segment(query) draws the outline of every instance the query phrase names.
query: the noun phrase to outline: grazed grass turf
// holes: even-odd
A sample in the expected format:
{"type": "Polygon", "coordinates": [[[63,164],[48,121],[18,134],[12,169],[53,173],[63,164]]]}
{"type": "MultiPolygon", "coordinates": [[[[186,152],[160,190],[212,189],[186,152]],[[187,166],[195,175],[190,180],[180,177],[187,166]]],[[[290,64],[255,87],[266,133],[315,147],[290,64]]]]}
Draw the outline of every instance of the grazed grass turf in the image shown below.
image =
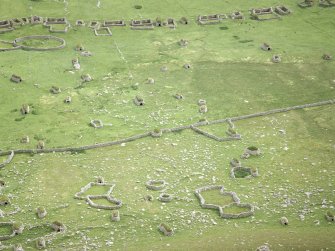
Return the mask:
{"type": "MultiPolygon", "coordinates": [[[[0,53],[0,134],[1,150],[21,148],[35,148],[37,140],[44,139],[47,147],[77,146],[122,138],[153,129],[189,124],[205,117],[210,120],[334,98],[334,61],[325,62],[320,58],[325,52],[334,55],[333,9],[315,7],[302,10],[290,1],[259,1],[255,3],[244,1],[213,2],[203,1],[101,1],[101,8],[96,8],[96,1],[68,1],[67,8],[62,1],[16,1],[2,0],[0,4],[1,19],[34,15],[53,17],[67,17],[73,26],[76,19],[92,20],[170,17],[179,18],[184,15],[192,21],[188,26],[178,25],[176,30],[162,28],[151,31],[131,31],[129,27],[112,28],[113,37],[95,37],[92,29],[72,26],[68,34],[56,34],[66,40],[67,46],[64,50],[45,52],[12,51],[0,53]],[[285,3],[294,13],[279,20],[259,22],[248,19],[241,21],[224,20],[220,25],[198,26],[194,20],[198,14],[228,13],[239,9],[246,15],[249,8],[273,6],[285,3]],[[73,49],[80,43],[95,55],[83,58],[73,49]],[[208,114],[199,114],[197,102],[200,98],[207,99],[208,114]],[[88,125],[91,119],[100,119],[107,125],[101,129],[94,129],[88,125]],[[81,83],[80,75],[90,73],[95,80],[78,88],[81,83]],[[131,99],[140,94],[147,103],[142,107],[136,107],[131,99]],[[22,116],[20,110],[22,104],[31,104],[33,114],[22,116]],[[71,60],[78,56],[82,70],[72,72],[71,60]],[[23,84],[14,84],[8,80],[13,73],[24,78],[23,84]],[[266,52],[259,49],[262,42],[270,43],[274,51],[266,52]],[[282,64],[273,64],[270,60],[275,53],[282,57],[282,64]],[[54,84],[63,90],[59,95],[52,95],[49,90],[54,84]],[[31,142],[25,145],[18,142],[25,135],[29,135],[31,142]],[[177,42],[182,38],[190,41],[187,47],[180,47],[177,42]],[[172,96],[177,93],[184,94],[185,100],[178,100],[172,96]],[[62,103],[66,96],[72,96],[73,102],[69,104],[62,103]],[[146,84],[148,77],[155,78],[155,85],[146,84]],[[189,62],[193,68],[187,70],[182,67],[189,62]],[[139,3],[144,7],[139,10],[132,7],[139,3]],[[161,66],[167,66],[168,71],[160,72],[161,66]]],[[[333,210],[334,184],[334,106],[325,106],[236,122],[237,132],[242,134],[243,141],[218,143],[191,131],[164,135],[160,138],[147,138],[121,146],[78,153],[27,155],[15,156],[13,162],[0,172],[1,179],[7,182],[2,194],[12,194],[12,206],[0,208],[6,212],[14,210],[14,206],[21,206],[22,212],[2,219],[23,222],[26,226],[24,233],[3,244],[22,243],[25,249],[34,247],[33,240],[52,231],[42,224],[56,220],[63,222],[68,228],[67,233],[57,235],[48,246],[52,249],[78,250],[84,247],[94,250],[155,250],[252,250],[266,242],[273,250],[319,250],[335,246],[331,233],[334,226],[324,219],[325,211],[333,210]],[[254,217],[236,220],[222,220],[217,211],[202,209],[193,193],[195,189],[209,184],[223,184],[227,191],[235,191],[243,203],[251,203],[257,207],[254,217]],[[121,222],[110,222],[110,212],[91,208],[83,201],[73,199],[73,195],[97,176],[103,176],[107,182],[115,182],[114,196],[124,202],[120,210],[121,222]],[[246,147],[256,145],[263,152],[262,156],[241,161],[245,166],[259,168],[260,178],[231,180],[229,161],[240,156],[246,147]],[[158,201],[159,192],[147,190],[144,184],[150,179],[164,179],[169,183],[166,192],[175,195],[174,201],[164,204],[158,201]],[[162,221],[175,229],[175,236],[164,238],[156,229],[162,221]],[[35,208],[43,205],[49,213],[45,219],[36,220],[35,208]],[[278,219],[285,215],[290,221],[288,228],[281,227],[278,219]],[[311,210],[302,222],[298,216],[304,208],[311,210]],[[155,201],[149,203],[141,198],[146,195],[152,195],[155,201]],[[321,206],[323,198],[327,200],[327,209],[321,206]],[[309,199],[304,192],[313,192],[309,199]],[[292,205],[285,207],[288,198],[292,205]]],[[[11,41],[17,37],[38,34],[50,34],[46,27],[27,25],[12,32],[0,35],[1,40],[11,41]]],[[[220,124],[202,128],[223,138],[228,126],[220,124]]],[[[87,194],[98,192],[101,188],[93,188],[87,194]]],[[[221,202],[214,195],[212,203],[221,202]]]]}

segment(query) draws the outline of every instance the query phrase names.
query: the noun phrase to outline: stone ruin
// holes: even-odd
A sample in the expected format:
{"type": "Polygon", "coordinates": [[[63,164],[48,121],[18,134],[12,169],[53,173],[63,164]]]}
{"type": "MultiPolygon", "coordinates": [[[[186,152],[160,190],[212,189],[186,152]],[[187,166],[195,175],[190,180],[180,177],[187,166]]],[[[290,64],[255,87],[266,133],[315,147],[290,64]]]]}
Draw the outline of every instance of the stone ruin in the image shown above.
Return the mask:
{"type": "Polygon", "coordinates": [[[177,25],[175,20],[172,18],[168,18],[167,21],[167,27],[173,29],[175,29],[177,25]]]}
{"type": "Polygon", "coordinates": [[[139,106],[143,106],[145,104],[143,98],[139,96],[136,96],[134,99],[134,101],[135,105],[139,106]]]}
{"type": "Polygon", "coordinates": [[[103,27],[119,26],[126,26],[126,24],[124,20],[105,20],[103,23],[103,27]]]}
{"type": "Polygon", "coordinates": [[[189,22],[187,18],[185,17],[180,17],[182,18],[178,21],[182,24],[185,25],[189,24],[189,22]]]}
{"type": "Polygon", "coordinates": [[[257,251],[270,251],[270,248],[266,245],[261,245],[263,246],[259,246],[256,250],[257,251]]]}
{"type": "Polygon", "coordinates": [[[57,94],[61,93],[61,89],[60,88],[56,86],[52,86],[50,89],[50,92],[53,94],[57,94]]]}
{"type": "Polygon", "coordinates": [[[314,4],[314,0],[305,0],[302,2],[298,3],[298,6],[302,8],[312,7],[314,4]]]}
{"type": "Polygon", "coordinates": [[[30,139],[29,140],[29,136],[25,136],[20,139],[20,143],[26,144],[29,143],[30,139]]]}
{"type": "Polygon", "coordinates": [[[224,14],[213,14],[211,15],[199,15],[197,20],[199,24],[204,25],[217,24],[221,23],[221,20],[225,19],[228,17],[224,14]]]}
{"type": "Polygon", "coordinates": [[[201,207],[203,208],[210,209],[214,209],[218,210],[221,218],[229,219],[242,218],[252,216],[254,213],[254,208],[255,207],[250,204],[246,203],[240,203],[240,199],[237,196],[235,192],[225,192],[224,190],[224,186],[220,185],[209,185],[195,190],[195,194],[198,199],[199,199],[201,207]],[[207,204],[201,193],[210,190],[219,190],[221,195],[226,196],[231,196],[231,197],[234,202],[231,203],[227,205],[222,206],[211,204],[207,204]],[[247,211],[244,212],[238,213],[225,213],[224,210],[228,208],[237,206],[235,207],[243,208],[247,211]]]}
{"type": "Polygon", "coordinates": [[[235,11],[231,14],[230,15],[231,19],[236,20],[243,20],[244,18],[243,13],[239,11],[235,11]]]}
{"type": "Polygon", "coordinates": [[[10,205],[11,203],[10,199],[5,195],[0,195],[0,205],[3,206],[10,205]]]}
{"type": "Polygon", "coordinates": [[[75,25],[78,26],[85,26],[85,24],[84,20],[76,20],[75,25]]]}
{"type": "Polygon", "coordinates": [[[12,238],[17,235],[22,233],[24,229],[24,225],[20,223],[12,222],[0,222],[0,227],[5,226],[11,226],[12,233],[10,234],[4,235],[0,235],[0,241],[8,240],[12,238]]]}
{"type": "Polygon", "coordinates": [[[154,84],[155,82],[156,81],[152,78],[148,78],[147,80],[147,84],[154,84]]]}
{"type": "Polygon", "coordinates": [[[46,18],[43,24],[43,25],[47,26],[53,24],[67,24],[68,22],[66,18],[64,17],[60,18],[46,18]]]}
{"type": "Polygon", "coordinates": [[[77,57],[76,59],[72,59],[72,64],[75,70],[79,70],[80,69],[80,65],[79,60],[77,57]]]}
{"type": "Polygon", "coordinates": [[[45,217],[46,217],[47,213],[46,209],[43,207],[39,207],[36,209],[36,213],[39,219],[41,219],[45,217]]]}
{"type": "Polygon", "coordinates": [[[291,13],[291,10],[286,7],[282,5],[280,6],[276,6],[274,11],[278,14],[281,15],[287,15],[291,13]]]}
{"type": "Polygon", "coordinates": [[[17,83],[21,83],[23,81],[21,77],[17,75],[13,74],[10,79],[12,82],[17,83]]]}
{"type": "Polygon", "coordinates": [[[90,21],[89,25],[87,26],[90,28],[91,28],[95,29],[100,27],[100,22],[98,21],[90,21]]]}
{"type": "Polygon", "coordinates": [[[335,217],[333,213],[329,211],[328,210],[325,216],[327,221],[330,222],[335,222],[335,217]]]}
{"type": "Polygon", "coordinates": [[[89,51],[82,51],[80,54],[81,56],[88,57],[94,55],[89,51]]]}
{"type": "Polygon", "coordinates": [[[191,65],[187,63],[186,64],[185,63],[183,67],[186,69],[191,69],[191,65]]]}
{"type": "Polygon", "coordinates": [[[27,104],[23,104],[21,108],[21,113],[22,115],[26,115],[30,113],[30,106],[27,104]]]}
{"type": "Polygon", "coordinates": [[[274,55],[271,60],[273,63],[277,63],[281,62],[281,57],[278,55],[274,55]]]}
{"type": "Polygon", "coordinates": [[[14,244],[13,247],[13,251],[24,251],[24,250],[21,244],[17,243],[19,244],[14,244]]]}
{"type": "Polygon", "coordinates": [[[287,218],[285,217],[281,217],[280,220],[281,225],[287,226],[288,224],[289,223],[287,218]]]}
{"type": "Polygon", "coordinates": [[[144,19],[140,20],[131,20],[130,26],[131,24],[131,29],[136,30],[150,30],[154,29],[154,24],[151,19],[144,19]]]}
{"type": "Polygon", "coordinates": [[[259,176],[257,168],[253,169],[255,168],[244,167],[240,165],[241,166],[235,166],[231,168],[230,177],[235,179],[236,178],[250,178],[259,176]]]}
{"type": "Polygon", "coordinates": [[[271,7],[267,7],[269,8],[263,8],[251,9],[251,14],[258,15],[272,14],[273,12],[273,8],[271,7]]]}
{"type": "Polygon", "coordinates": [[[202,113],[207,113],[208,111],[208,109],[206,105],[201,105],[199,108],[199,112],[202,113]]]}
{"type": "Polygon", "coordinates": [[[36,248],[39,249],[45,249],[46,247],[46,242],[44,238],[42,237],[41,237],[37,239],[35,245],[36,243],[36,248]]]}
{"type": "Polygon", "coordinates": [[[189,43],[187,40],[183,39],[182,38],[179,42],[179,45],[183,47],[187,46],[189,43]]]}
{"type": "Polygon", "coordinates": [[[168,67],[166,66],[162,66],[160,69],[161,72],[167,72],[168,71],[168,67]]]}
{"type": "Polygon", "coordinates": [[[119,210],[113,210],[111,214],[111,221],[115,222],[119,222],[120,220],[120,215],[119,210]]]}
{"type": "Polygon", "coordinates": [[[179,100],[184,99],[184,96],[182,94],[178,94],[178,93],[174,95],[175,98],[179,100]]]}
{"type": "Polygon", "coordinates": [[[158,200],[162,202],[168,202],[172,201],[173,197],[172,195],[166,193],[162,193],[161,195],[160,193],[158,200]]]}
{"type": "Polygon", "coordinates": [[[319,6],[324,7],[331,7],[335,6],[335,2],[332,0],[319,0],[319,6]]]}
{"type": "Polygon", "coordinates": [[[151,136],[154,137],[161,137],[162,135],[162,130],[157,128],[158,129],[154,129],[151,133],[151,136]]]}
{"type": "Polygon", "coordinates": [[[13,31],[15,29],[11,26],[13,26],[11,21],[9,20],[4,20],[0,21],[0,34],[7,32],[13,31]]]}
{"type": "Polygon", "coordinates": [[[51,225],[51,228],[56,232],[65,232],[66,230],[66,226],[62,223],[58,221],[54,221],[51,225]]]}
{"type": "Polygon", "coordinates": [[[95,120],[91,120],[90,123],[91,126],[98,129],[101,128],[103,128],[103,122],[102,121],[98,119],[93,119],[95,120]]]}
{"type": "Polygon", "coordinates": [[[68,103],[68,104],[72,102],[72,100],[71,96],[67,96],[64,100],[64,103],[68,103]]]}
{"type": "Polygon", "coordinates": [[[158,227],[158,228],[165,236],[169,236],[173,235],[174,231],[173,233],[173,229],[172,229],[167,225],[165,223],[161,223],[158,227]]]}
{"type": "Polygon", "coordinates": [[[30,23],[34,25],[35,24],[43,24],[43,18],[39,16],[32,16],[30,19],[30,23]]]}
{"type": "Polygon", "coordinates": [[[99,28],[94,28],[94,32],[96,36],[112,36],[112,33],[109,27],[97,27],[99,28]],[[99,31],[105,31],[105,33],[99,33],[99,31]]]}
{"type": "Polygon", "coordinates": [[[146,187],[150,190],[158,191],[164,189],[167,184],[165,180],[151,180],[147,181],[145,185],[146,185],[146,187]]]}
{"type": "Polygon", "coordinates": [[[39,140],[37,145],[36,148],[41,150],[45,148],[45,144],[44,141],[40,140],[39,140]]]}
{"type": "Polygon", "coordinates": [[[332,60],[332,56],[328,54],[324,54],[322,57],[322,59],[326,60],[329,61],[327,60],[332,60]]]}
{"type": "Polygon", "coordinates": [[[261,46],[261,49],[265,51],[269,51],[273,49],[272,48],[269,44],[265,43],[264,42],[261,46]]]}
{"type": "Polygon", "coordinates": [[[119,208],[122,207],[122,201],[117,199],[111,195],[115,186],[115,184],[107,183],[106,182],[100,183],[99,180],[96,182],[91,182],[89,183],[85,186],[81,188],[79,192],[77,192],[74,196],[75,199],[84,200],[92,207],[100,209],[109,210],[114,210],[119,208]],[[83,196],[84,193],[92,187],[93,186],[108,186],[110,187],[107,193],[106,194],[98,195],[91,195],[83,196]],[[113,205],[109,206],[105,205],[100,205],[93,202],[94,199],[105,199],[113,205]]]}
{"type": "Polygon", "coordinates": [[[91,74],[84,74],[81,76],[82,82],[90,82],[94,79],[89,75],[91,74]]]}

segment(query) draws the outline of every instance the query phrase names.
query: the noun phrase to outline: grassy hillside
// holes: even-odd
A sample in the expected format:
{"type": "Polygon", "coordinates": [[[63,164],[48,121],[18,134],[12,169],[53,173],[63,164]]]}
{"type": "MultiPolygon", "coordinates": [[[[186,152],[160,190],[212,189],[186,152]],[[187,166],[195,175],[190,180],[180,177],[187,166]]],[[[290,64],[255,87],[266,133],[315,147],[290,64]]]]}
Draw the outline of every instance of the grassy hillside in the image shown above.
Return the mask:
{"type": "MultiPolygon", "coordinates": [[[[61,50],[45,52],[19,50],[0,52],[0,149],[4,151],[14,149],[35,149],[39,139],[44,141],[47,148],[79,146],[120,139],[159,128],[167,128],[194,123],[204,118],[213,120],[324,100],[334,99],[335,77],[334,60],[326,61],[321,58],[326,53],[335,56],[334,13],[334,8],[322,8],[316,5],[311,8],[301,9],[292,1],[258,1],[254,3],[240,0],[230,1],[150,1],[101,1],[2,0],[0,4],[0,20],[37,15],[45,17],[66,17],[71,24],[69,33],[51,34],[65,39],[67,46],[61,50]],[[161,28],[145,31],[130,30],[128,23],[132,19],[158,17],[180,19],[183,15],[191,21],[189,25],[178,24],[176,29],[161,28]],[[77,18],[85,21],[123,19],[127,20],[127,26],[112,28],[112,37],[97,37],[91,28],[74,26],[77,18]],[[248,10],[255,7],[277,6],[281,4],[287,6],[293,13],[278,20],[258,22],[250,19],[248,10]],[[244,21],[225,20],[216,25],[200,26],[195,21],[198,14],[230,13],[236,10],[242,11],[246,17],[244,21]],[[199,114],[198,99],[207,100],[208,113],[199,114]],[[93,119],[101,119],[105,125],[103,129],[95,129],[88,124],[93,119]],[[92,53],[93,57],[84,57],[74,48],[79,44],[92,53]],[[145,99],[144,107],[135,106],[133,100],[137,94],[145,99]],[[24,116],[19,112],[22,104],[29,104],[32,112],[24,116]],[[20,75],[24,81],[18,85],[9,80],[12,74],[20,75]],[[90,74],[94,80],[81,86],[82,74],[90,74]],[[75,72],[70,61],[79,58],[81,69],[75,72]],[[263,51],[259,48],[264,41],[272,46],[273,51],[263,51]],[[280,55],[283,62],[276,64],[271,62],[272,55],[280,55]],[[60,87],[62,92],[56,95],[50,92],[52,86],[60,87]],[[31,139],[27,145],[19,142],[26,134],[31,139]],[[185,47],[179,46],[180,39],[185,39],[190,43],[185,47]],[[185,98],[179,101],[172,96],[180,92],[185,98]],[[62,102],[68,96],[72,97],[72,104],[62,102]],[[155,84],[147,84],[148,78],[154,78],[155,84]],[[191,64],[191,69],[183,68],[186,63],[191,64]],[[142,5],[142,9],[135,9],[134,5],[142,5]]],[[[159,138],[147,138],[117,146],[75,153],[58,153],[27,155],[16,155],[11,163],[0,171],[0,177],[6,184],[1,193],[11,198],[11,205],[0,207],[6,213],[21,207],[20,213],[5,216],[1,222],[15,221],[24,223],[25,229],[22,234],[1,243],[6,246],[21,243],[25,250],[34,250],[36,238],[46,237],[48,250],[253,250],[266,242],[272,250],[309,250],[334,249],[334,223],[328,223],[324,216],[327,211],[334,212],[334,165],[335,106],[329,105],[235,122],[236,130],[243,136],[241,141],[217,142],[189,130],[176,133],[167,133],[159,138]],[[194,194],[194,189],[211,184],[223,185],[227,191],[235,191],[243,203],[250,203],[255,206],[255,215],[248,218],[226,220],[219,217],[218,211],[201,208],[194,194]],[[124,203],[120,209],[121,221],[112,223],[110,210],[93,209],[82,200],[73,199],[74,194],[99,176],[104,177],[105,181],[116,184],[112,195],[124,203]],[[231,179],[229,162],[233,158],[239,158],[245,148],[252,145],[259,147],[263,155],[240,161],[246,166],[258,168],[260,177],[248,179],[231,179]],[[168,183],[164,191],[175,196],[171,202],[163,203],[158,200],[161,191],[150,191],[144,186],[149,179],[164,179],[168,183]],[[63,222],[67,227],[67,232],[54,235],[47,225],[56,220],[63,222]],[[163,222],[173,228],[175,233],[170,237],[163,236],[158,230],[158,225],[163,222]],[[37,219],[35,212],[38,206],[44,206],[49,214],[43,219],[37,219]],[[280,226],[279,220],[283,215],[289,219],[289,227],[280,226]],[[151,194],[155,200],[149,202],[142,198],[151,194]]],[[[49,30],[41,25],[26,25],[0,35],[0,40],[12,41],[16,38],[29,35],[49,35],[49,30]]],[[[206,131],[224,138],[228,125],[221,124],[201,127],[206,131]]],[[[217,190],[207,194],[210,203],[227,203],[226,198],[221,198],[217,190]]],[[[84,194],[98,194],[106,192],[105,188],[95,187],[84,194]]],[[[8,232],[7,227],[0,227],[0,234],[8,232]]],[[[9,46],[0,42],[0,48],[9,46]]],[[[98,200],[105,206],[109,202],[98,200]]]]}

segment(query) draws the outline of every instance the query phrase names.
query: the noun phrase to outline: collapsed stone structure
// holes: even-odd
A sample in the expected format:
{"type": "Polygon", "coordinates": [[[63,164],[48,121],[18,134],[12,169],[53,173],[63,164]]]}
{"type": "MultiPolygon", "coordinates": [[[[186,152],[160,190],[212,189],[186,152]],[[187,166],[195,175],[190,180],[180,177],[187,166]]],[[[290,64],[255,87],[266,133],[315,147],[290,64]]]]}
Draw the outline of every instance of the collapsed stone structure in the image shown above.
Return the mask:
{"type": "Polygon", "coordinates": [[[21,83],[23,81],[21,77],[17,75],[13,74],[10,79],[12,82],[17,83],[21,83]]]}
{"type": "Polygon", "coordinates": [[[65,232],[66,230],[66,226],[62,223],[58,221],[54,221],[51,225],[51,228],[56,232],[65,232]]]}
{"type": "Polygon", "coordinates": [[[278,55],[274,55],[271,60],[273,63],[277,63],[281,62],[281,57],[278,55]]]}
{"type": "Polygon", "coordinates": [[[136,96],[134,99],[134,101],[135,105],[139,106],[143,106],[145,104],[143,98],[139,96],[136,96]]]}
{"type": "Polygon", "coordinates": [[[164,189],[167,184],[168,183],[164,180],[150,180],[146,182],[146,186],[148,189],[156,191],[164,189]]]}
{"type": "Polygon", "coordinates": [[[281,217],[280,219],[280,223],[285,226],[289,225],[287,224],[289,223],[287,218],[285,217],[281,217]]]}
{"type": "Polygon", "coordinates": [[[120,220],[120,215],[119,210],[114,210],[112,211],[111,220],[115,222],[121,221],[120,220]]]}
{"type": "Polygon", "coordinates": [[[150,19],[143,19],[141,20],[131,20],[130,27],[131,25],[131,29],[136,30],[150,30],[154,29],[154,24],[152,20],[150,19]]]}
{"type": "Polygon", "coordinates": [[[174,231],[173,233],[173,229],[172,229],[166,224],[165,223],[161,223],[158,227],[158,228],[165,236],[169,236],[173,235],[174,231]]]}
{"type": "Polygon", "coordinates": [[[314,0],[305,0],[302,2],[298,3],[298,6],[302,8],[306,8],[311,7],[314,5],[314,0]]]}
{"type": "Polygon", "coordinates": [[[90,125],[95,128],[100,129],[98,128],[103,128],[103,122],[99,119],[93,119],[95,120],[91,120],[90,125]]]}
{"type": "Polygon", "coordinates": [[[234,192],[225,192],[224,190],[224,186],[220,185],[210,185],[208,186],[202,187],[196,190],[195,189],[195,194],[198,199],[199,199],[201,207],[204,208],[211,209],[215,209],[219,211],[219,214],[221,218],[230,219],[248,217],[254,214],[254,208],[251,204],[245,203],[240,203],[240,200],[234,192]],[[201,193],[210,190],[219,190],[220,194],[227,196],[231,196],[231,197],[234,202],[230,203],[226,205],[222,206],[211,204],[207,204],[201,193]],[[234,207],[244,208],[246,210],[245,212],[237,213],[225,213],[225,209],[227,209],[230,207],[234,207]]]}
{"type": "Polygon", "coordinates": [[[234,11],[234,12],[230,14],[231,19],[236,20],[243,20],[244,18],[243,13],[239,11],[234,11]]]}
{"type": "Polygon", "coordinates": [[[261,46],[261,49],[265,51],[269,51],[273,49],[272,48],[269,44],[265,43],[264,42],[261,46]]]}
{"type": "Polygon", "coordinates": [[[45,217],[46,217],[47,213],[46,209],[43,207],[39,207],[36,209],[36,213],[39,219],[41,219],[45,217]]]}
{"type": "Polygon", "coordinates": [[[30,113],[30,106],[27,104],[23,104],[21,108],[21,113],[22,115],[26,115],[30,113]]]}

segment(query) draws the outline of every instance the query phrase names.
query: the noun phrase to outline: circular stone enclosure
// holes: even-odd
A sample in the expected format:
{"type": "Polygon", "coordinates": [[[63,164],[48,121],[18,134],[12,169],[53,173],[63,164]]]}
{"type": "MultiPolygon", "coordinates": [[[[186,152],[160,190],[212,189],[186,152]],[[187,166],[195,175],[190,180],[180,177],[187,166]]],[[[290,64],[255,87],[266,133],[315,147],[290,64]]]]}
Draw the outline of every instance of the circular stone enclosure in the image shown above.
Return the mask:
{"type": "Polygon", "coordinates": [[[17,38],[13,41],[13,45],[14,47],[18,47],[24,50],[33,51],[45,51],[63,49],[66,45],[66,43],[64,39],[57,37],[49,35],[32,35],[30,36],[26,36],[18,38],[17,38]]]}

